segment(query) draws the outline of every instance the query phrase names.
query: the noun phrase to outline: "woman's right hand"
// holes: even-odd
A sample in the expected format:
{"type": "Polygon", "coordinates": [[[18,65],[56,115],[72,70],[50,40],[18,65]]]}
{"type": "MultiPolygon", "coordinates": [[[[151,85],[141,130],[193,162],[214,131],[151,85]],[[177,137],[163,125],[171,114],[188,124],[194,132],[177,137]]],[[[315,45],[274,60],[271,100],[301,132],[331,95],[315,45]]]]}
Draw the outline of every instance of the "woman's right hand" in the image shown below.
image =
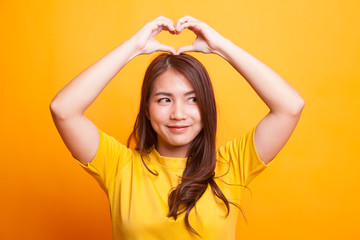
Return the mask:
{"type": "Polygon", "coordinates": [[[176,33],[173,21],[165,17],[161,16],[147,23],[132,37],[128,41],[132,42],[136,49],[137,54],[149,54],[158,51],[171,52],[169,53],[175,54],[176,52],[174,48],[170,46],[162,44],[155,39],[155,38],[161,31],[166,30],[170,32],[168,33],[174,34],[176,33]]]}

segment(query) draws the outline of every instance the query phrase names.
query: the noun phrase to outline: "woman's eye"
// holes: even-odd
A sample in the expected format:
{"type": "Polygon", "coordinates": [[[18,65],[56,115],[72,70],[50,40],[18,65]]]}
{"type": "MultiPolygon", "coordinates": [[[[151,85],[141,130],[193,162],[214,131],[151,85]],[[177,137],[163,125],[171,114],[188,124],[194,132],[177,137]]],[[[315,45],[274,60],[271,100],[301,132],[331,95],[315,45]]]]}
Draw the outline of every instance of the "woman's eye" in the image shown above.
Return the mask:
{"type": "Polygon", "coordinates": [[[159,98],[157,102],[160,103],[166,103],[170,102],[170,99],[168,98],[160,98],[160,100],[159,98]]]}
{"type": "Polygon", "coordinates": [[[190,102],[197,102],[196,97],[192,97],[188,99],[190,102]]]}

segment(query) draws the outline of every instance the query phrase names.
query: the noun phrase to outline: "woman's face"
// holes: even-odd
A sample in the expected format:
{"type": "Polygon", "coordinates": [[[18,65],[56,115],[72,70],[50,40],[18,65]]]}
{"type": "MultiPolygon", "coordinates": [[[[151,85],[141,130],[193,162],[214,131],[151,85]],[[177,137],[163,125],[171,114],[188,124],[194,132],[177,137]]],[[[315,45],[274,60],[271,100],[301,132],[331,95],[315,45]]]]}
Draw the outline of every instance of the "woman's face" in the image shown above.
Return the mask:
{"type": "Polygon", "coordinates": [[[158,143],[156,147],[160,155],[168,157],[187,157],[187,152],[191,143],[203,128],[201,116],[198,105],[197,105],[195,92],[192,86],[184,76],[177,72],[170,69],[162,74],[155,80],[149,102],[149,119],[153,128],[157,134],[158,138],[158,143]]]}

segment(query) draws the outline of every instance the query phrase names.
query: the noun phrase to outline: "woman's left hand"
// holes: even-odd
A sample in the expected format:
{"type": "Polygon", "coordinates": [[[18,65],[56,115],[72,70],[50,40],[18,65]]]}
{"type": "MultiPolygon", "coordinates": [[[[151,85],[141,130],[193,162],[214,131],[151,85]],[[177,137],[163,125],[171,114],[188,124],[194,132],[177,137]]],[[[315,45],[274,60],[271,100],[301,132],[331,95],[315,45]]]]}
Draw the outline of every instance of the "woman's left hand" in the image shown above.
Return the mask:
{"type": "Polygon", "coordinates": [[[180,54],[184,52],[194,52],[211,53],[215,53],[220,55],[221,46],[228,40],[222,36],[208,25],[204,22],[196,19],[190,16],[184,16],[177,21],[176,27],[176,34],[179,34],[186,28],[193,32],[198,36],[195,40],[191,45],[183,46],[178,49],[176,53],[180,54]]]}

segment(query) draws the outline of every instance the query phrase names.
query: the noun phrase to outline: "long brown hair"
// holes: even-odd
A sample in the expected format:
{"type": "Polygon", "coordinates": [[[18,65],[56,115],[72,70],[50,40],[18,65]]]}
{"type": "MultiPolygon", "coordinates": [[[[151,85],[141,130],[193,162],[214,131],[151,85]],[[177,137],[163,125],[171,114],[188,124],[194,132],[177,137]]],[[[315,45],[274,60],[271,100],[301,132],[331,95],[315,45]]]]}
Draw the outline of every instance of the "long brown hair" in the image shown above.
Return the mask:
{"type": "MultiPolygon", "coordinates": [[[[145,74],[141,94],[140,109],[132,132],[128,140],[129,147],[131,140],[135,140],[136,148],[142,156],[148,154],[152,147],[157,145],[157,134],[153,129],[150,121],[147,117],[150,97],[155,79],[165,72],[170,69],[183,75],[190,83],[194,88],[203,124],[203,128],[192,142],[188,152],[188,156],[186,166],[181,179],[181,183],[175,188],[171,192],[168,199],[169,211],[168,217],[172,217],[176,220],[178,215],[186,211],[185,222],[188,229],[195,234],[200,235],[191,226],[188,218],[191,210],[210,184],[213,193],[224,202],[228,210],[227,216],[230,210],[228,201],[214,180],[216,163],[215,148],[215,142],[217,126],[217,114],[213,88],[208,73],[202,64],[192,56],[185,54],[177,55],[161,54],[151,62],[145,74]]],[[[148,170],[155,175],[158,175],[147,167],[143,159],[143,163],[148,170]]]]}

